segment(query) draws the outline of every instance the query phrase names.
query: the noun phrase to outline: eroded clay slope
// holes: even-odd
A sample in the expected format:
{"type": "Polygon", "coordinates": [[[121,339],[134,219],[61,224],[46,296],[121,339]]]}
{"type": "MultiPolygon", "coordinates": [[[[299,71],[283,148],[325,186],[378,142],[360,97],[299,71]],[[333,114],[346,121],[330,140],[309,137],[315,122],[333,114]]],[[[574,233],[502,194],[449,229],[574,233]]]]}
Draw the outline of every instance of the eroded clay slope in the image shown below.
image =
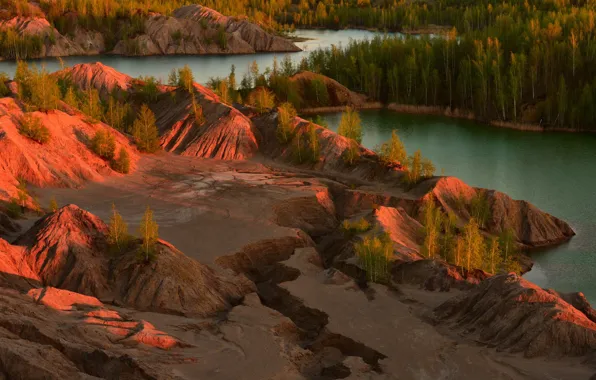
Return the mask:
{"type": "Polygon", "coordinates": [[[596,347],[596,324],[583,313],[565,301],[555,292],[545,290],[512,273],[494,276],[480,283],[479,286],[468,292],[453,298],[436,308],[435,313],[438,319],[447,322],[455,329],[485,344],[513,352],[522,352],[529,357],[542,356],[583,355],[593,351],[596,347]]]}
{"type": "Polygon", "coordinates": [[[38,187],[53,186],[78,186],[89,180],[100,181],[107,175],[119,175],[111,169],[109,163],[91,151],[88,143],[98,130],[109,131],[115,137],[117,153],[122,147],[128,151],[133,169],[138,158],[135,148],[131,146],[127,138],[103,123],[89,122],[84,115],[75,112],[70,114],[57,110],[45,112],[33,111],[30,115],[40,119],[42,124],[50,131],[50,140],[42,145],[18,133],[25,113],[19,102],[11,98],[2,98],[0,104],[0,199],[6,200],[17,195],[17,187],[19,178],[38,187]]]}
{"type": "Polygon", "coordinates": [[[155,260],[149,263],[141,263],[138,256],[139,242],[134,242],[131,247],[118,254],[110,253],[106,238],[107,226],[97,217],[73,205],[68,205],[38,221],[33,228],[18,239],[14,245],[25,249],[23,259],[40,279],[42,284],[73,291],[142,310],[181,314],[209,315],[226,309],[237,302],[248,292],[252,290],[251,284],[242,277],[229,278],[216,273],[208,267],[186,256],[164,241],[158,242],[155,260]]]}

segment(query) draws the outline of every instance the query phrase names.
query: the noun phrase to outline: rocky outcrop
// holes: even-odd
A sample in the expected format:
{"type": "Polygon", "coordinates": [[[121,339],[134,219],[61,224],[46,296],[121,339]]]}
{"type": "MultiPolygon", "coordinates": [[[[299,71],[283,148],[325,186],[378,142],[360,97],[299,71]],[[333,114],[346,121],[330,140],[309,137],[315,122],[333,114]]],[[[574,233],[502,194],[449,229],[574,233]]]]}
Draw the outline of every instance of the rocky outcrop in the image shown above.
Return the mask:
{"type": "Polygon", "coordinates": [[[8,234],[13,234],[19,231],[20,231],[20,226],[17,224],[4,213],[0,211],[0,237],[5,236],[8,234]]]}
{"type": "MultiPolygon", "coordinates": [[[[12,30],[22,36],[34,36],[39,38],[41,48],[34,53],[29,52],[31,58],[83,55],[96,55],[105,53],[142,56],[180,54],[194,55],[205,54],[249,54],[259,52],[296,52],[301,50],[289,40],[266,31],[259,26],[246,20],[224,16],[214,10],[198,5],[190,5],[178,9],[170,16],[153,13],[146,16],[144,23],[144,30],[138,35],[126,39],[118,32],[110,29],[111,39],[117,39],[113,51],[107,50],[105,37],[100,32],[83,29],[80,25],[70,35],[62,35],[48,20],[39,9],[37,16],[16,17],[0,22],[0,30],[12,30]]],[[[125,29],[130,20],[120,20],[121,29],[125,29]]],[[[76,23],[76,20],[69,20],[70,15],[66,15],[67,21],[76,23]]],[[[15,59],[10,53],[3,58],[15,59]]]]}
{"type": "Polygon", "coordinates": [[[463,268],[452,265],[442,260],[432,259],[424,259],[400,263],[392,268],[391,274],[393,281],[397,283],[416,285],[429,291],[448,291],[452,288],[463,289],[469,289],[490,276],[488,273],[478,269],[468,271],[463,268]]]}
{"type": "Polygon", "coordinates": [[[523,352],[527,357],[573,355],[584,355],[596,349],[596,324],[580,311],[553,292],[542,289],[514,274],[504,274],[492,277],[482,282],[479,286],[468,292],[449,300],[435,309],[436,317],[462,333],[471,336],[481,343],[512,352],[523,352]]]}
{"type": "Polygon", "coordinates": [[[85,116],[77,112],[70,114],[57,110],[29,113],[34,117],[39,118],[41,122],[50,132],[49,142],[40,144],[20,134],[19,130],[25,113],[20,104],[12,98],[2,98],[0,102],[0,184],[0,199],[6,200],[17,195],[18,178],[39,187],[50,186],[77,186],[89,180],[101,181],[107,175],[119,175],[110,168],[110,163],[90,151],[89,142],[98,130],[109,130],[116,140],[116,153],[123,146],[129,153],[132,171],[139,156],[125,136],[103,124],[90,122],[85,116]]]}
{"type": "Polygon", "coordinates": [[[348,106],[359,108],[365,105],[367,101],[367,96],[354,92],[350,90],[333,79],[326,76],[308,71],[303,71],[289,78],[292,82],[296,83],[297,88],[305,103],[303,106],[306,108],[331,107],[348,106]],[[323,104],[321,100],[316,98],[313,94],[312,86],[314,81],[319,81],[323,83],[327,92],[327,102],[323,104]]]}
{"type": "Polygon", "coordinates": [[[40,220],[35,226],[16,241],[15,245],[24,249],[22,260],[29,265],[42,284],[64,289],[142,310],[179,314],[209,315],[226,309],[252,290],[252,284],[242,277],[232,278],[219,275],[206,266],[185,256],[168,243],[161,241],[157,244],[155,260],[149,263],[140,263],[137,251],[138,243],[118,255],[110,254],[106,240],[107,226],[97,217],[73,205],[68,205],[40,220]]]}
{"type": "Polygon", "coordinates": [[[4,378],[19,379],[57,379],[109,378],[140,379],[173,378],[172,374],[165,366],[180,359],[168,350],[188,345],[157,329],[147,321],[130,318],[120,311],[110,309],[94,298],[54,288],[34,289],[25,294],[0,287],[0,301],[2,305],[0,312],[0,373],[4,378]]]}
{"type": "MultiPolygon", "coordinates": [[[[21,36],[35,36],[39,38],[41,42],[41,49],[36,53],[29,52],[29,58],[53,57],[83,55],[95,55],[103,53],[105,49],[104,37],[100,33],[78,29],[74,36],[67,36],[63,35],[49,23],[45,17],[38,16],[36,17],[15,17],[6,21],[0,22],[0,30],[12,30],[21,36]]],[[[8,58],[15,59],[11,56],[5,57],[0,52],[0,58],[8,58]]]]}
{"type": "Polygon", "coordinates": [[[113,54],[136,55],[146,56],[153,55],[182,54],[186,55],[209,54],[249,54],[257,52],[292,52],[301,51],[298,47],[288,40],[265,31],[259,26],[248,21],[225,16],[209,8],[199,5],[190,5],[175,10],[171,16],[153,15],[146,20],[144,33],[129,41],[120,41],[113,50],[113,54]]]}
{"type": "Polygon", "coordinates": [[[571,238],[575,233],[567,223],[551,215],[540,210],[529,202],[513,199],[507,195],[498,191],[474,188],[453,177],[441,177],[426,181],[413,191],[422,191],[433,195],[445,210],[451,211],[462,220],[466,221],[472,216],[471,206],[472,198],[477,196],[484,197],[490,211],[486,226],[486,231],[497,236],[505,230],[511,230],[520,244],[527,247],[537,247],[550,245],[562,242],[571,238]]]}

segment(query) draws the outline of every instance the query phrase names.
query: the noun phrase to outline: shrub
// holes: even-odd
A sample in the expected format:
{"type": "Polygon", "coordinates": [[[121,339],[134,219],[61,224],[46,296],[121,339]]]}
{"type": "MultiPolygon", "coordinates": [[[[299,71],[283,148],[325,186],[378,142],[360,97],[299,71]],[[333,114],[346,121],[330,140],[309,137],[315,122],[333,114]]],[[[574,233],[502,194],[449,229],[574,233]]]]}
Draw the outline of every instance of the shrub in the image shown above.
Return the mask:
{"type": "Polygon", "coordinates": [[[128,174],[130,170],[130,160],[129,155],[127,151],[124,147],[121,147],[119,153],[118,158],[117,158],[113,161],[112,162],[112,169],[120,173],[124,174],[128,174]]]}
{"type": "Polygon", "coordinates": [[[347,235],[352,236],[360,234],[369,231],[371,228],[371,224],[364,218],[359,219],[359,220],[351,222],[348,220],[343,220],[341,228],[347,235]]]}
{"type": "Polygon", "coordinates": [[[50,139],[51,135],[49,129],[43,125],[41,119],[37,117],[30,114],[24,114],[20,120],[20,126],[19,131],[22,135],[31,139],[41,144],[46,144],[50,139]]]}
{"type": "Polygon", "coordinates": [[[258,113],[264,113],[275,106],[274,97],[273,93],[269,90],[263,87],[259,87],[251,92],[248,96],[248,104],[252,106],[256,109],[258,113]]]}
{"type": "Polygon", "coordinates": [[[289,103],[282,103],[278,108],[278,119],[277,136],[279,141],[284,144],[288,143],[292,139],[295,126],[294,125],[294,120],[297,115],[295,108],[289,103]]]}
{"type": "Polygon", "coordinates": [[[101,129],[96,132],[95,136],[91,139],[91,148],[93,152],[102,158],[108,160],[113,160],[114,158],[116,145],[115,144],[115,139],[113,135],[107,131],[101,129]]]}
{"type": "Polygon", "coordinates": [[[407,156],[406,150],[403,144],[398,135],[396,130],[392,130],[392,135],[390,140],[384,143],[377,149],[377,153],[384,164],[389,164],[394,162],[398,162],[405,166],[406,162],[407,156]]]}
{"type": "Polygon", "coordinates": [[[367,237],[361,242],[355,244],[355,248],[360,264],[366,272],[368,282],[369,281],[379,283],[388,283],[390,273],[389,266],[393,252],[393,244],[388,234],[384,234],[379,237],[367,237]]]}

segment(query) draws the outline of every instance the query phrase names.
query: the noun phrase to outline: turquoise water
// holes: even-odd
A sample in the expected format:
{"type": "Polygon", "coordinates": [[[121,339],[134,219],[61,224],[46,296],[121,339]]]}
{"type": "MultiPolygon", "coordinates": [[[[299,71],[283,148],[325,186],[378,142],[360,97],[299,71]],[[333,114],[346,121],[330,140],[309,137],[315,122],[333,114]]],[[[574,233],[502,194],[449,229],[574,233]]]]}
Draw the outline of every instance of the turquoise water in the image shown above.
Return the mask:
{"type": "MultiPolygon", "coordinates": [[[[365,111],[361,113],[364,135],[363,144],[371,149],[390,138],[392,129],[398,129],[400,136],[409,152],[419,149],[436,164],[439,173],[443,167],[445,174],[459,177],[470,185],[503,191],[514,198],[527,200],[544,210],[567,221],[578,234],[571,241],[562,245],[532,253],[536,266],[524,277],[543,287],[553,288],[560,291],[583,291],[593,304],[596,300],[596,135],[564,133],[534,133],[496,128],[465,121],[438,117],[415,115],[404,115],[386,111],[365,111]]],[[[324,115],[331,129],[336,130],[341,114],[324,115]]]]}
{"type": "MultiPolygon", "coordinates": [[[[171,70],[187,65],[192,69],[195,76],[195,80],[200,83],[205,83],[212,77],[225,76],[229,74],[231,66],[235,64],[238,81],[242,79],[243,74],[248,72],[249,66],[253,61],[257,62],[261,71],[271,66],[275,56],[280,61],[287,55],[291,56],[292,60],[297,63],[310,52],[319,48],[325,48],[334,45],[338,46],[347,44],[351,39],[357,40],[374,37],[377,33],[363,30],[342,30],[338,31],[326,30],[298,30],[295,35],[311,39],[303,42],[295,43],[304,51],[295,53],[263,53],[248,55],[170,56],[140,57],[128,57],[104,55],[92,56],[63,57],[65,65],[72,66],[79,63],[101,62],[119,71],[134,77],[150,75],[167,82],[168,76],[171,70]]],[[[55,57],[33,61],[39,65],[45,65],[48,71],[52,72],[60,69],[60,63],[55,57]]],[[[0,62],[0,72],[6,72],[12,78],[16,67],[15,62],[0,62]]]]}

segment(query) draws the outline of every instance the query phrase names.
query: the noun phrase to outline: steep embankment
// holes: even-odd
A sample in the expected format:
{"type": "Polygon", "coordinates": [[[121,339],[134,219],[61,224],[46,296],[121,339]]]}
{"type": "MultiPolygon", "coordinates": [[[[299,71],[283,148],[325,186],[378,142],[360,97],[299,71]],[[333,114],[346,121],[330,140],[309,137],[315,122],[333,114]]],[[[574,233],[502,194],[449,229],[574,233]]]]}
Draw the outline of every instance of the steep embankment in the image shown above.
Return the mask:
{"type": "Polygon", "coordinates": [[[142,28],[131,37],[125,31],[131,29],[131,24],[138,21],[126,19],[119,19],[114,27],[104,30],[100,26],[95,30],[87,30],[79,21],[76,14],[68,13],[61,15],[65,22],[77,26],[67,34],[61,34],[48,20],[38,7],[35,16],[25,17],[15,16],[0,22],[0,31],[11,31],[21,38],[35,38],[35,43],[25,51],[12,51],[0,52],[0,59],[14,59],[25,54],[30,58],[52,57],[82,55],[95,55],[107,53],[125,55],[158,55],[181,54],[195,55],[202,54],[249,54],[257,52],[295,52],[301,50],[289,40],[266,31],[259,26],[246,20],[224,16],[214,10],[198,5],[191,5],[175,10],[171,17],[155,13],[142,15],[142,28]]]}
{"type": "Polygon", "coordinates": [[[77,112],[70,114],[57,110],[42,112],[38,111],[27,113],[19,102],[11,98],[2,98],[0,102],[0,182],[4,185],[0,186],[0,199],[5,200],[17,196],[16,188],[20,179],[37,186],[78,186],[89,180],[100,181],[104,176],[117,175],[110,167],[109,163],[92,152],[89,145],[91,139],[98,130],[109,131],[115,138],[117,153],[121,147],[128,151],[133,169],[138,157],[135,148],[131,146],[127,138],[103,123],[89,121],[87,117],[77,112]],[[49,141],[41,144],[22,135],[19,131],[23,125],[26,115],[36,118],[48,129],[50,136],[49,141]]]}

